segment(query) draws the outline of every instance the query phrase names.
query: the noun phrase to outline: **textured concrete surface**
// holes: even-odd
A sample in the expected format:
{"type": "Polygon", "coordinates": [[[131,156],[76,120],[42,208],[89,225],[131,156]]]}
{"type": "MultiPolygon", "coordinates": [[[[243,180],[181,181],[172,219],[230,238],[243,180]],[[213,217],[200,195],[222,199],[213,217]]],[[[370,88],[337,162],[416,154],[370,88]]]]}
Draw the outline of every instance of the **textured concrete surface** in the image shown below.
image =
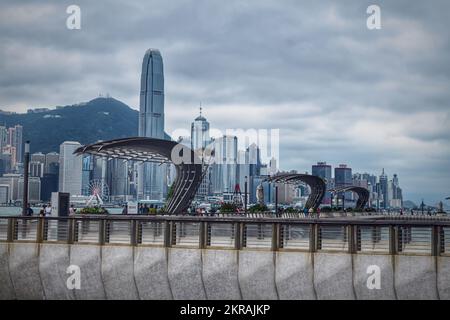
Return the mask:
{"type": "Polygon", "coordinates": [[[74,289],[67,289],[67,280],[71,274],[66,273],[67,269],[70,264],[69,245],[57,244],[43,244],[40,246],[39,265],[39,270],[46,299],[53,300],[70,300],[74,299],[74,289]]]}
{"type": "Polygon", "coordinates": [[[0,243],[0,299],[107,299],[215,299],[355,299],[419,299],[450,299],[450,257],[439,257],[404,255],[395,256],[336,253],[308,253],[281,251],[276,253],[264,250],[225,250],[142,247],[79,245],[16,243],[0,243]],[[65,283],[70,275],[65,273],[70,264],[79,266],[81,273],[81,290],[68,290],[65,283]],[[381,273],[381,289],[367,289],[367,280],[371,274],[366,273],[369,265],[379,266],[381,273]]]}
{"type": "Polygon", "coordinates": [[[45,298],[44,292],[43,290],[39,272],[38,245],[34,243],[10,243],[9,268],[11,279],[15,290],[16,298],[20,300],[40,300],[45,298]]]}
{"type": "Polygon", "coordinates": [[[15,295],[9,272],[9,262],[8,243],[0,243],[0,300],[8,300],[15,299],[15,295]]]}
{"type": "Polygon", "coordinates": [[[356,296],[358,300],[379,300],[377,299],[389,300],[396,299],[394,287],[394,281],[393,258],[389,255],[370,255],[358,254],[353,256],[353,285],[355,290],[356,296]],[[373,287],[374,282],[370,281],[371,286],[367,286],[368,279],[372,280],[377,274],[370,268],[371,266],[375,266],[379,268],[380,289],[374,288],[373,287]]]}
{"type": "Polygon", "coordinates": [[[450,257],[446,256],[441,256],[443,257],[438,257],[437,264],[438,268],[437,269],[437,282],[438,286],[439,298],[443,300],[450,300],[450,257]]]}
{"type": "Polygon", "coordinates": [[[355,298],[353,287],[352,262],[352,255],[344,253],[314,253],[314,282],[317,299],[321,300],[332,299],[340,300],[341,299],[346,299],[351,300],[355,298]]]}
{"type": "Polygon", "coordinates": [[[102,275],[103,283],[107,299],[114,300],[135,300],[139,299],[138,293],[134,279],[134,264],[133,247],[129,246],[102,246],[102,275]]]}
{"type": "Polygon", "coordinates": [[[72,264],[80,267],[81,275],[81,287],[79,290],[75,290],[75,296],[77,300],[91,300],[105,299],[106,297],[102,279],[101,268],[101,247],[93,245],[71,245],[70,262],[72,264]]]}
{"type": "Polygon", "coordinates": [[[138,291],[140,299],[147,300],[172,300],[172,294],[168,278],[167,248],[151,247],[137,247],[135,250],[134,271],[135,281],[138,291]]]}
{"type": "Polygon", "coordinates": [[[238,279],[238,260],[237,251],[233,250],[212,250],[208,249],[202,251],[203,269],[203,281],[206,293],[207,299],[212,300],[218,300],[222,299],[227,300],[237,300],[241,299],[241,296],[238,279]]]}
{"type": "Polygon", "coordinates": [[[397,255],[395,258],[395,286],[398,299],[407,299],[422,300],[437,299],[438,297],[436,267],[436,257],[427,256],[397,255]]]}
{"type": "Polygon", "coordinates": [[[239,252],[239,281],[243,300],[253,300],[278,299],[278,296],[275,283],[275,276],[274,253],[270,251],[251,251],[243,250],[239,252]]]}
{"type": "Polygon", "coordinates": [[[174,299],[181,300],[204,300],[206,297],[202,279],[202,265],[201,250],[195,249],[169,248],[168,253],[168,276],[173,296],[174,299]]]}
{"type": "Polygon", "coordinates": [[[311,253],[301,252],[277,252],[276,256],[275,273],[275,280],[279,297],[280,299],[287,300],[311,300],[316,298],[313,281],[313,270],[312,257],[311,253]]]}

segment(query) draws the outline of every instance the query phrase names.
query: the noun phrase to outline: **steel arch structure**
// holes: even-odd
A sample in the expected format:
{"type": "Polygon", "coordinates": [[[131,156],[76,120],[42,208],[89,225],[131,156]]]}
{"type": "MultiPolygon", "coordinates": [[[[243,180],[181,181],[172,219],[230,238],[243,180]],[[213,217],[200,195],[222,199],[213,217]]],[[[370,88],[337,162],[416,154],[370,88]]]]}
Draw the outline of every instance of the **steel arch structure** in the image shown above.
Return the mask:
{"type": "Polygon", "coordinates": [[[315,211],[321,204],[326,191],[326,184],[324,180],[320,177],[306,174],[300,174],[282,173],[284,174],[279,174],[269,177],[266,181],[270,182],[279,183],[294,184],[298,184],[302,182],[306,183],[311,189],[311,193],[309,196],[305,205],[306,208],[313,208],[315,211]]]}
{"type": "Polygon", "coordinates": [[[370,194],[369,190],[363,187],[355,186],[345,186],[343,187],[339,187],[329,190],[333,193],[337,193],[351,191],[357,194],[358,195],[358,199],[355,208],[357,210],[363,210],[365,207],[369,199],[370,195],[370,194]]]}
{"type": "Polygon", "coordinates": [[[141,137],[131,137],[100,142],[80,147],[73,154],[90,154],[111,159],[121,159],[138,162],[171,163],[175,165],[177,175],[173,185],[173,193],[166,203],[166,209],[168,213],[179,214],[186,210],[194,197],[201,182],[202,176],[202,162],[193,150],[181,144],[172,141],[153,138],[141,137]]]}

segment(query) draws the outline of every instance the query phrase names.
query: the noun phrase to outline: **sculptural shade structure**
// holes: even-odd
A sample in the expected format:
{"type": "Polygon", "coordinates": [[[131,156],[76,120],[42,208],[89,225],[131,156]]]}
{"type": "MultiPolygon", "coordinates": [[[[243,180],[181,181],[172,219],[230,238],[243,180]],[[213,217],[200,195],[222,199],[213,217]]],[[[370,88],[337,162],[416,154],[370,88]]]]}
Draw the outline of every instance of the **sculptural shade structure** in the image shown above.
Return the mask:
{"type": "Polygon", "coordinates": [[[355,210],[360,211],[364,209],[369,199],[370,194],[368,190],[366,188],[355,186],[343,186],[345,187],[341,187],[335,188],[330,190],[330,192],[335,193],[343,193],[348,191],[352,191],[358,195],[358,199],[355,208],[355,210]]]}
{"type": "Polygon", "coordinates": [[[171,214],[178,214],[184,212],[189,206],[201,182],[202,176],[202,165],[201,161],[191,149],[185,146],[172,141],[153,138],[139,137],[134,137],[100,142],[93,144],[80,147],[73,154],[89,154],[110,159],[121,159],[139,162],[174,163],[177,175],[173,185],[173,192],[166,204],[166,211],[171,214]]]}
{"type": "Polygon", "coordinates": [[[321,178],[317,176],[310,175],[304,174],[292,174],[288,173],[286,174],[278,174],[270,177],[265,180],[269,182],[280,183],[293,184],[297,185],[302,183],[306,183],[311,189],[311,193],[308,198],[305,205],[306,209],[312,208],[315,210],[319,207],[322,201],[326,191],[326,185],[325,181],[321,178]]]}

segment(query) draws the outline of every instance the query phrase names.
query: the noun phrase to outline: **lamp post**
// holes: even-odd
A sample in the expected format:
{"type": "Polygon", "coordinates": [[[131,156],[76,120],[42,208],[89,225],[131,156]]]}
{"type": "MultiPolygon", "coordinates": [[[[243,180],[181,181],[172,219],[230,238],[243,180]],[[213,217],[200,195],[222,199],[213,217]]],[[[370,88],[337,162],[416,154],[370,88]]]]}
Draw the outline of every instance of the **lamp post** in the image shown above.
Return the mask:
{"type": "Polygon", "coordinates": [[[30,152],[30,141],[26,141],[25,144],[24,165],[23,193],[22,206],[22,215],[25,216],[27,215],[28,203],[28,190],[29,172],[30,152]]]}
{"type": "Polygon", "coordinates": [[[246,176],[245,175],[244,190],[244,212],[247,213],[247,200],[248,184],[248,179],[247,181],[248,177],[246,176]]]}
{"type": "Polygon", "coordinates": [[[275,213],[277,217],[278,215],[278,185],[275,185],[275,213]]]}

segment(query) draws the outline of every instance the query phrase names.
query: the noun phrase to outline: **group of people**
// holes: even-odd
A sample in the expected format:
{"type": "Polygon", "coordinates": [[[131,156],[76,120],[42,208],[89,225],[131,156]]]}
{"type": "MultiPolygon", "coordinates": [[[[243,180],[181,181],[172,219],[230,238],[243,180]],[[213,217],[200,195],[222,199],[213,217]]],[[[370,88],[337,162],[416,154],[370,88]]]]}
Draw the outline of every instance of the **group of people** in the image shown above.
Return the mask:
{"type": "Polygon", "coordinates": [[[305,207],[303,210],[304,215],[307,217],[308,215],[311,216],[315,213],[317,214],[317,217],[320,217],[320,207],[318,207],[315,211],[312,207],[308,209],[308,208],[305,207]]]}
{"type": "Polygon", "coordinates": [[[50,216],[52,212],[52,208],[50,204],[44,204],[41,209],[39,213],[40,218],[41,217],[50,216]]]}

